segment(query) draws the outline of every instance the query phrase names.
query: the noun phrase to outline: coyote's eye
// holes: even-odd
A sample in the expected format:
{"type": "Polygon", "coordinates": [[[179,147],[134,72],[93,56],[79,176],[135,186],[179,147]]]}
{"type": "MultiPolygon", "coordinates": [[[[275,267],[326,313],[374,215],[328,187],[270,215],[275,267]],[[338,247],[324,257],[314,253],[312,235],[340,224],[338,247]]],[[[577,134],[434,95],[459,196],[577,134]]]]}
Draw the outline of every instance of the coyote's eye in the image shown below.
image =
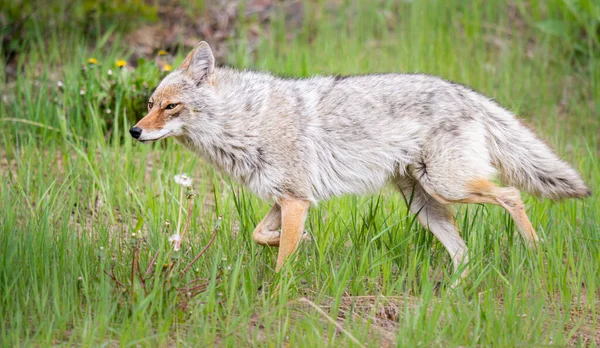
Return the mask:
{"type": "Polygon", "coordinates": [[[170,110],[175,108],[178,104],[172,103],[173,104],[168,104],[166,107],[167,110],[170,110]]]}
{"type": "Polygon", "coordinates": [[[149,101],[147,105],[149,111],[150,110],[153,108],[153,102],[151,102],[149,101]]]}

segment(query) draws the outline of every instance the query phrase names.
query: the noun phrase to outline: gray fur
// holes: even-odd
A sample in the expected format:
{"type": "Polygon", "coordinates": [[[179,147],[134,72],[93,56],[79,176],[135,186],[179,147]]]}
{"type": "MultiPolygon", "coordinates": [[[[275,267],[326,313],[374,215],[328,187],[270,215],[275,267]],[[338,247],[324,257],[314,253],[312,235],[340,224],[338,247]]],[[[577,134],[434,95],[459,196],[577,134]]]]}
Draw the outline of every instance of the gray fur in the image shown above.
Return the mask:
{"type": "Polygon", "coordinates": [[[246,185],[260,197],[273,200],[286,196],[306,199],[314,202],[345,194],[362,194],[376,191],[396,176],[412,176],[416,179],[434,183],[439,194],[451,200],[464,198],[464,187],[468,180],[493,177],[498,171],[507,184],[515,185],[529,192],[552,198],[586,196],[588,191],[576,172],[558,158],[510,113],[489,99],[465,87],[428,75],[387,74],[344,77],[315,77],[307,79],[283,79],[264,73],[218,68],[214,71],[214,85],[205,84],[198,87],[181,71],[174,72],[161,83],[157,91],[174,85],[184,90],[182,96],[190,106],[187,114],[177,117],[184,125],[183,133],[176,139],[217,167],[246,185]]]}
{"type": "Polygon", "coordinates": [[[466,87],[431,76],[415,74],[386,74],[342,77],[315,77],[304,79],[284,79],[266,73],[215,67],[209,45],[201,44],[186,60],[181,68],[167,76],[153,94],[154,105],[165,99],[180,103],[181,112],[169,119],[162,130],[143,131],[139,140],[148,142],[170,135],[227,174],[241,182],[260,197],[277,202],[288,198],[308,200],[315,203],[333,196],[374,192],[391,181],[407,196],[409,187],[417,187],[416,197],[421,206],[410,210],[419,212],[419,220],[435,233],[452,255],[457,269],[461,259],[466,259],[466,249],[444,204],[451,202],[473,202],[479,193],[469,190],[472,180],[489,180],[498,175],[506,184],[516,186],[531,193],[554,199],[587,196],[591,194],[577,172],[559,158],[511,113],[488,98],[466,87]]]}

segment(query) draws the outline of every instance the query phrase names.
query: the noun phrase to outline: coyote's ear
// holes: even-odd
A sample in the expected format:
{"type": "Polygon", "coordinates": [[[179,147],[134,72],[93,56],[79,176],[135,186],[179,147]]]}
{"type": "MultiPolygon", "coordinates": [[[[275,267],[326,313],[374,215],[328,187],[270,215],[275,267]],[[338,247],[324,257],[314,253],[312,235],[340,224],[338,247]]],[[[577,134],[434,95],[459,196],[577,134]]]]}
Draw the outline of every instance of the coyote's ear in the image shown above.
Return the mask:
{"type": "Polygon", "coordinates": [[[209,45],[205,41],[201,41],[194,50],[189,53],[178,69],[179,70],[183,70],[199,84],[201,82],[206,79],[211,77],[214,71],[214,57],[209,45]]]}

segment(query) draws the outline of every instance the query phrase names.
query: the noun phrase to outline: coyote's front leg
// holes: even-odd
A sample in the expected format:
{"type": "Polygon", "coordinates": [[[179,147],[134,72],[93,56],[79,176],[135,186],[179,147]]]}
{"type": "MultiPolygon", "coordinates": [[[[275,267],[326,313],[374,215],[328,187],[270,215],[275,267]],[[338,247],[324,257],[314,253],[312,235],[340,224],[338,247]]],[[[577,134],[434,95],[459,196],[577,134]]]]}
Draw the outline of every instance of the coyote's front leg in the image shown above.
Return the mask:
{"type": "MultiPolygon", "coordinates": [[[[280,243],[281,232],[279,230],[281,227],[281,206],[276,202],[271,209],[259,224],[258,224],[253,233],[253,239],[257,244],[278,247],[280,243]]],[[[301,238],[304,240],[311,240],[310,236],[305,230],[301,238]]]]}
{"type": "Polygon", "coordinates": [[[296,250],[303,234],[304,225],[309,206],[309,202],[304,200],[294,199],[282,199],[279,203],[281,207],[281,219],[282,229],[280,241],[280,247],[277,260],[276,271],[280,270],[284,263],[296,250]]]}

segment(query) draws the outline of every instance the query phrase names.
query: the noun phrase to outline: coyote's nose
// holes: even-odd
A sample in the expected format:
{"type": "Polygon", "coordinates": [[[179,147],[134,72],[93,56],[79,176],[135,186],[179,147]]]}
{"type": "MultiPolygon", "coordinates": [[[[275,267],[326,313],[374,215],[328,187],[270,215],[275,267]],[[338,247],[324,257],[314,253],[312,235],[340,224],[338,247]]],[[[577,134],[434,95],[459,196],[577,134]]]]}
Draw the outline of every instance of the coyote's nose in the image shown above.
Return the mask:
{"type": "Polygon", "coordinates": [[[142,129],[138,127],[134,127],[129,130],[129,131],[132,137],[136,139],[138,139],[140,136],[142,132],[142,129]]]}

